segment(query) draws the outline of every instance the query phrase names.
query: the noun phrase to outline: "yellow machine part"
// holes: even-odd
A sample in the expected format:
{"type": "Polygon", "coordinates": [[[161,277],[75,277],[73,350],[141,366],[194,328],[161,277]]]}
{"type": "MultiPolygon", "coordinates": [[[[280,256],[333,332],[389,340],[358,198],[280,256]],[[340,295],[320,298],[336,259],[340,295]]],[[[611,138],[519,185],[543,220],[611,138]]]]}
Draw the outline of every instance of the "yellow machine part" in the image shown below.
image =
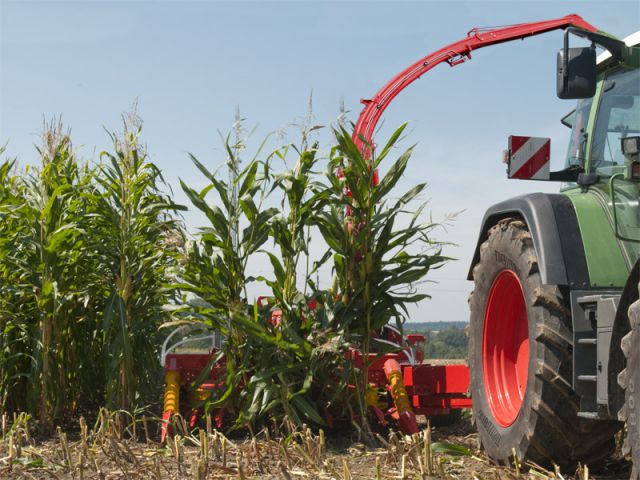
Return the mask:
{"type": "Polygon", "coordinates": [[[202,388],[198,388],[189,392],[189,397],[190,405],[193,407],[199,406],[208,399],[210,395],[210,391],[206,390],[202,388]]]}
{"type": "Polygon", "coordinates": [[[381,408],[381,404],[378,390],[374,385],[370,384],[367,391],[366,396],[366,401],[368,406],[377,407],[381,408]]]}
{"type": "Polygon", "coordinates": [[[179,371],[167,371],[165,375],[164,408],[163,413],[168,413],[170,412],[175,413],[179,412],[180,378],[179,371]]]}
{"type": "Polygon", "coordinates": [[[406,412],[412,412],[410,400],[405,387],[403,383],[402,374],[400,371],[393,371],[388,376],[388,380],[398,413],[402,414],[406,412]]]}

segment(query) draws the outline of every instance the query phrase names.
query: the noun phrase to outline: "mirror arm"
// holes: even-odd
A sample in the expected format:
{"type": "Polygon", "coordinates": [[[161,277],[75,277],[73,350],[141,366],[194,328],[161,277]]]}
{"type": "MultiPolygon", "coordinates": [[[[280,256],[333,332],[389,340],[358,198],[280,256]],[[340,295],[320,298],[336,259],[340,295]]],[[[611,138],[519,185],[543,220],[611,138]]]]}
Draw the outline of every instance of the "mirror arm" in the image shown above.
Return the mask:
{"type": "MultiPolygon", "coordinates": [[[[627,47],[623,41],[597,32],[592,32],[578,28],[573,27],[569,27],[565,30],[564,47],[566,52],[568,48],[569,41],[568,40],[568,34],[571,33],[582,38],[585,38],[609,51],[614,58],[620,61],[624,60],[625,54],[627,47]]],[[[566,56],[563,62],[565,62],[564,66],[566,69],[566,56]]]]}
{"type": "Polygon", "coordinates": [[[549,181],[575,182],[578,180],[578,176],[582,173],[584,173],[583,167],[574,165],[562,170],[549,173],[549,181]]]}
{"type": "Polygon", "coordinates": [[[564,53],[563,55],[562,64],[563,82],[565,86],[568,78],[568,62],[569,40],[569,27],[564,34],[564,42],[563,49],[564,53]]]}

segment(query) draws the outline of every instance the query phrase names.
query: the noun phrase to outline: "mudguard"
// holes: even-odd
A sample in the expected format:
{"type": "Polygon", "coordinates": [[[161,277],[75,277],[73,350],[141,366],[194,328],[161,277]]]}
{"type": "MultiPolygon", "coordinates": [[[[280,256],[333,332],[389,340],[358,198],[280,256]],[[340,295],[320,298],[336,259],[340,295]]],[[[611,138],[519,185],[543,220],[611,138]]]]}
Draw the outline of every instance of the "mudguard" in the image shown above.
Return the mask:
{"type": "Polygon", "coordinates": [[[575,209],[568,196],[560,194],[533,193],[508,199],[489,208],[484,217],[467,279],[473,281],[473,269],[480,258],[480,245],[487,240],[489,229],[504,218],[515,217],[521,218],[526,224],[531,234],[537,255],[542,282],[551,285],[566,285],[572,288],[589,289],[590,283],[585,254],[575,209]]]}

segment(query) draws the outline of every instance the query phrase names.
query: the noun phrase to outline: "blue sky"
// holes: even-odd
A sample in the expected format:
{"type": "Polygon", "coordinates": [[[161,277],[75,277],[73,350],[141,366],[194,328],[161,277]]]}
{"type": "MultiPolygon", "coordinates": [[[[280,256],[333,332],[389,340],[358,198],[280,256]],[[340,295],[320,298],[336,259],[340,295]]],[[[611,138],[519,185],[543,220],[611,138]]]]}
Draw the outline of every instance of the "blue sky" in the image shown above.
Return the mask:
{"type": "MultiPolygon", "coordinates": [[[[188,158],[189,151],[213,168],[225,160],[217,131],[229,131],[238,105],[248,128],[258,125],[255,141],[274,131],[286,132],[284,141],[299,141],[297,125],[306,114],[311,91],[315,124],[330,125],[337,118],[342,100],[354,122],[360,110],[359,98],[371,96],[396,73],[428,53],[465,36],[470,28],[544,20],[576,12],[601,29],[622,37],[640,28],[640,2],[503,1],[343,2],[91,1],[0,1],[0,144],[7,142],[7,153],[25,164],[35,161],[35,148],[43,119],[61,114],[82,157],[92,161],[109,143],[104,129],[119,129],[121,114],[138,98],[138,111],[145,123],[143,135],[153,161],[161,168],[180,202],[187,202],[179,190],[178,177],[195,186],[202,180],[188,158]]],[[[561,167],[569,133],[558,121],[574,104],[555,98],[555,56],[562,43],[562,32],[552,33],[475,52],[472,61],[455,68],[439,66],[402,93],[387,110],[378,138],[383,138],[402,122],[410,121],[410,133],[403,145],[418,144],[399,191],[426,180],[433,218],[441,219],[449,212],[464,211],[451,226],[436,233],[436,238],[458,244],[444,252],[459,259],[431,275],[439,283],[422,286],[434,298],[413,309],[411,321],[468,319],[467,298],[471,285],[465,278],[482,215],[488,206],[511,196],[534,191],[557,191],[557,184],[507,181],[500,156],[510,134],[551,137],[554,167],[561,167]]],[[[200,216],[191,213],[185,218],[192,231],[204,222],[200,216]]],[[[330,145],[329,129],[317,133],[323,147],[330,145]]],[[[253,268],[264,274],[269,263],[257,258],[253,268]]],[[[330,280],[326,271],[320,281],[330,280]]]]}

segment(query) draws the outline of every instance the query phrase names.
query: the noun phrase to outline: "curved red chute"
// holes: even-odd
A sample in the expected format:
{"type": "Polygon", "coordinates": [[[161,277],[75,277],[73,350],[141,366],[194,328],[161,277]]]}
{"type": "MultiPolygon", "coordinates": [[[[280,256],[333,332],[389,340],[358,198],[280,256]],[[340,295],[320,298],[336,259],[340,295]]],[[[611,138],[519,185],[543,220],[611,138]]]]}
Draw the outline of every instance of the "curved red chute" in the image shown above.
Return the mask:
{"type": "Polygon", "coordinates": [[[584,20],[578,15],[572,14],[561,18],[539,22],[526,23],[492,29],[483,29],[475,28],[469,31],[466,38],[444,47],[428,55],[416,62],[394,77],[371,99],[362,99],[361,102],[365,105],[356,124],[353,136],[354,141],[362,152],[366,145],[373,145],[372,138],[376,126],[382,114],[392,100],[404,89],[438,64],[446,62],[451,66],[456,66],[471,58],[472,51],[484,47],[537,35],[558,29],[564,29],[568,27],[575,27],[590,31],[597,31],[598,29],[584,20]]]}

